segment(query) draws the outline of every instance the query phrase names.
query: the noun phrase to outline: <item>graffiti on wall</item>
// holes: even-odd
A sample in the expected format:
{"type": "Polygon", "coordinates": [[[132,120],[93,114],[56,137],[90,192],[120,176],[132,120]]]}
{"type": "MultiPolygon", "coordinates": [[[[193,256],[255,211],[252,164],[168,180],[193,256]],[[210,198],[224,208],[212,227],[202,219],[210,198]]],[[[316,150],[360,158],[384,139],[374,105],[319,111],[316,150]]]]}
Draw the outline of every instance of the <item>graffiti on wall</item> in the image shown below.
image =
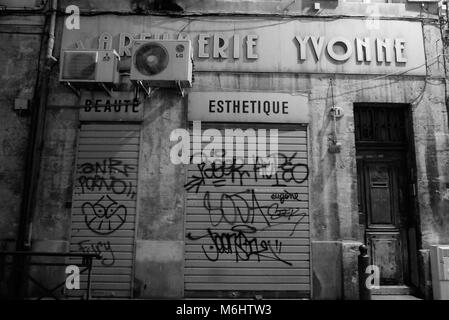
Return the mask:
{"type": "Polygon", "coordinates": [[[87,226],[92,232],[102,235],[110,234],[119,229],[126,222],[127,212],[126,206],[120,204],[108,195],[102,197],[94,203],[88,201],[83,204],[81,209],[84,216],[84,219],[87,226]]]}
{"type": "Polygon", "coordinates": [[[198,193],[200,187],[205,185],[206,179],[210,179],[212,183],[215,187],[223,187],[226,183],[226,178],[230,178],[232,183],[238,182],[242,186],[245,178],[252,178],[256,184],[258,181],[267,179],[273,181],[272,187],[286,187],[288,183],[293,182],[297,185],[307,181],[309,172],[307,165],[301,162],[297,162],[297,151],[290,157],[283,154],[278,155],[279,162],[278,169],[272,174],[263,174],[263,169],[265,169],[270,165],[261,161],[257,157],[254,164],[250,166],[250,169],[244,169],[249,166],[242,163],[238,164],[236,160],[229,163],[225,161],[219,163],[215,162],[198,164],[199,175],[193,175],[185,186],[188,192],[195,188],[195,192],[198,193]],[[305,169],[305,175],[303,171],[305,169]]]}
{"type": "Polygon", "coordinates": [[[188,232],[187,239],[194,242],[202,240],[202,252],[209,261],[218,261],[226,255],[231,255],[236,262],[254,260],[260,262],[264,260],[273,260],[290,266],[293,264],[282,257],[283,242],[279,239],[265,238],[261,233],[265,231],[275,230],[276,226],[289,224],[288,237],[293,237],[299,225],[307,216],[307,210],[299,208],[296,202],[301,201],[300,193],[290,192],[287,188],[301,186],[308,180],[309,172],[308,166],[298,156],[298,152],[291,155],[279,154],[278,170],[271,174],[261,169],[268,165],[256,160],[253,165],[221,162],[215,162],[198,164],[185,185],[185,189],[192,193],[202,195],[202,206],[206,211],[209,218],[209,226],[200,232],[188,232]],[[274,192],[267,194],[261,194],[253,187],[258,184],[271,188],[284,188],[282,192],[274,192]],[[243,191],[233,192],[226,191],[232,186],[236,186],[243,191]]]}
{"type": "Polygon", "coordinates": [[[83,240],[78,243],[79,251],[85,253],[93,253],[101,256],[101,264],[104,266],[110,266],[114,265],[115,261],[114,250],[113,252],[112,247],[110,241],[104,241],[106,242],[101,241],[93,242],[90,240],[83,240]]]}
{"type": "Polygon", "coordinates": [[[136,166],[129,165],[120,160],[112,158],[108,158],[100,161],[94,161],[81,163],[77,168],[77,183],[79,190],[78,195],[83,201],[81,205],[81,211],[85,225],[93,234],[89,239],[84,239],[76,244],[79,251],[87,253],[95,253],[101,256],[101,264],[104,266],[113,266],[115,262],[114,250],[113,245],[107,237],[116,233],[123,229],[124,225],[129,219],[128,207],[127,202],[135,200],[137,195],[134,176],[137,172],[136,166]]]}

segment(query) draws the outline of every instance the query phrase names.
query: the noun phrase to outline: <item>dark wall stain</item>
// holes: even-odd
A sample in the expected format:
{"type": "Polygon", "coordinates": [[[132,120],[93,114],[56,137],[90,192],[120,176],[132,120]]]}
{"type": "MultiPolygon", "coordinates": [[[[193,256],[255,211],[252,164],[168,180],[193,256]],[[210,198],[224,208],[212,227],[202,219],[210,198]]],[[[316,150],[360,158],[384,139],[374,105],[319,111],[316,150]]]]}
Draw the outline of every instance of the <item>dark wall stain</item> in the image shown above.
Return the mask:
{"type": "Polygon", "coordinates": [[[146,102],[143,128],[143,158],[141,162],[141,170],[145,171],[139,182],[142,191],[138,201],[140,202],[139,224],[137,229],[138,239],[183,240],[184,198],[185,191],[184,187],[186,171],[186,167],[173,165],[170,160],[170,148],[174,145],[169,139],[172,130],[185,127],[185,113],[183,101],[173,90],[159,90],[154,92],[151,101],[146,102]]]}
{"type": "Polygon", "coordinates": [[[149,10],[172,11],[178,12],[183,11],[184,11],[183,7],[178,4],[178,1],[174,0],[132,0],[131,3],[131,7],[133,11],[141,13],[149,10]]]}
{"type": "Polygon", "coordinates": [[[321,283],[317,276],[315,272],[313,272],[313,278],[312,282],[313,286],[313,292],[314,298],[317,298],[321,296],[321,283]]]}
{"type": "Polygon", "coordinates": [[[32,102],[37,72],[39,51],[41,40],[41,35],[22,35],[5,33],[0,35],[0,57],[0,142],[0,239],[15,238],[19,218],[24,178],[24,173],[29,127],[29,117],[14,110],[14,102],[16,98],[24,98],[32,102]]]}
{"type": "Polygon", "coordinates": [[[434,121],[431,117],[430,112],[428,114],[427,122],[426,141],[425,139],[426,146],[425,157],[425,161],[427,176],[427,184],[429,196],[430,203],[430,208],[432,212],[434,223],[438,225],[442,225],[443,221],[442,213],[439,209],[440,198],[439,194],[440,190],[440,184],[439,177],[436,141],[435,132],[433,125],[434,121]]]}
{"type": "Polygon", "coordinates": [[[316,127],[312,126],[311,135],[317,135],[319,143],[316,147],[318,151],[314,153],[320,155],[327,154],[320,159],[320,165],[321,171],[313,173],[313,179],[311,185],[311,200],[312,206],[311,217],[313,217],[313,230],[315,233],[314,239],[318,240],[335,240],[339,238],[340,230],[339,212],[337,182],[337,155],[329,153],[327,141],[332,137],[333,139],[333,133],[331,129],[332,123],[328,115],[329,111],[332,106],[332,92],[330,84],[327,89],[327,96],[324,112],[318,116],[322,121],[321,125],[316,127]],[[328,192],[330,193],[328,197],[324,194],[324,187],[329,184],[332,186],[328,192]],[[312,132],[314,128],[318,131],[316,133],[312,132]],[[320,143],[320,141],[326,141],[326,143],[320,143]]]}

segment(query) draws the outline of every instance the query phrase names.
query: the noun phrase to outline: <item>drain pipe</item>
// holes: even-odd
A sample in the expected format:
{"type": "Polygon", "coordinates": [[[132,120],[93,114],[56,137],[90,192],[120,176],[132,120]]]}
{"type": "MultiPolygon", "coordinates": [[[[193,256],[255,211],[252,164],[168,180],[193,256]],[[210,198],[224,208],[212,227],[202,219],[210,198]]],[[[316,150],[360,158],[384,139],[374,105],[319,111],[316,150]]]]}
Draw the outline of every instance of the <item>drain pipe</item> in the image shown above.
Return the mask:
{"type": "Polygon", "coordinates": [[[58,3],[57,0],[48,0],[52,2],[51,3],[50,10],[51,8],[51,17],[48,37],[49,37],[48,41],[47,54],[47,62],[48,60],[52,60],[55,62],[58,60],[53,56],[53,52],[54,48],[55,38],[56,20],[58,3]]]}
{"type": "Polygon", "coordinates": [[[19,228],[17,239],[16,250],[20,251],[29,250],[31,246],[31,235],[32,229],[31,225],[33,212],[35,207],[36,193],[38,185],[45,124],[46,105],[49,92],[49,84],[52,66],[56,60],[53,55],[55,39],[56,18],[58,2],[57,0],[50,0],[50,5],[49,9],[51,13],[50,21],[48,29],[48,40],[46,54],[46,59],[41,77],[40,82],[35,98],[35,103],[36,107],[31,118],[29,141],[25,174],[25,183],[19,228]]]}

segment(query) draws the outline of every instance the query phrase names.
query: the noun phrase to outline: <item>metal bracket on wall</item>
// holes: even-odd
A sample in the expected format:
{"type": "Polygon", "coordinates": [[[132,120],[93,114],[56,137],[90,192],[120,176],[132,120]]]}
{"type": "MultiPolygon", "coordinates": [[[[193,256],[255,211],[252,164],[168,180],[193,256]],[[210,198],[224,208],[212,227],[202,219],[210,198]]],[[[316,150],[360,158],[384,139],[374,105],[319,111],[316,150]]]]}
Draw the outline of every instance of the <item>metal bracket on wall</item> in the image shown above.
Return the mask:
{"type": "MultiPolygon", "coordinates": [[[[99,88],[105,92],[108,96],[113,97],[114,92],[112,88],[108,88],[105,84],[106,83],[97,83],[99,88]]],[[[75,87],[72,83],[68,82],[64,82],[65,85],[72,90],[72,91],[77,97],[81,97],[81,90],[75,87]]],[[[95,86],[90,86],[89,88],[93,90],[97,87],[95,86]]]]}
{"type": "Polygon", "coordinates": [[[108,96],[112,97],[113,95],[113,90],[106,87],[107,86],[103,83],[101,83],[99,84],[102,89],[108,94],[108,96]]]}
{"type": "Polygon", "coordinates": [[[81,97],[81,93],[80,90],[79,90],[73,86],[70,82],[65,82],[65,85],[72,90],[77,97],[81,97]]]}
{"type": "Polygon", "coordinates": [[[185,92],[184,88],[181,87],[180,81],[176,81],[177,88],[178,88],[180,92],[182,97],[184,98],[185,96],[185,92]]]}
{"type": "Polygon", "coordinates": [[[142,82],[144,81],[139,81],[137,82],[139,86],[139,87],[143,89],[147,96],[148,98],[151,94],[151,87],[148,86],[147,88],[144,83],[142,82]]]}

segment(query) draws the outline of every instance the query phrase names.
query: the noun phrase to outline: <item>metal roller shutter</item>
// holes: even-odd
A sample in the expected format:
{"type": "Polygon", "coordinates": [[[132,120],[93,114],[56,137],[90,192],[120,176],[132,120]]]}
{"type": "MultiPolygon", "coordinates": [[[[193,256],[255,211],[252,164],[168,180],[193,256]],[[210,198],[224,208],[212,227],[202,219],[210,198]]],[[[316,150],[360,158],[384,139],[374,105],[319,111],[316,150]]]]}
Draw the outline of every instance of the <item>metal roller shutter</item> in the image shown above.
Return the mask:
{"type": "MultiPolygon", "coordinates": [[[[270,176],[263,176],[253,165],[246,162],[242,167],[229,165],[224,167],[200,164],[189,164],[188,180],[185,186],[188,191],[186,204],[185,289],[187,296],[247,296],[260,293],[265,296],[282,297],[310,297],[310,249],[309,218],[307,128],[298,126],[290,127],[283,125],[279,131],[279,162],[277,174],[270,176]]],[[[220,129],[224,140],[224,128],[240,127],[245,130],[243,125],[208,124],[206,128],[203,122],[203,131],[208,128],[220,129]]],[[[275,129],[279,127],[255,126],[251,124],[252,129],[275,129]]],[[[247,148],[256,148],[253,144],[247,148]]],[[[203,142],[203,148],[207,143],[203,142]]]]}
{"type": "MultiPolygon", "coordinates": [[[[79,135],[75,181],[72,207],[70,252],[83,252],[98,253],[102,256],[102,260],[95,260],[92,277],[92,297],[108,297],[131,298],[136,216],[137,183],[140,137],[140,126],[131,124],[82,124],[79,135]]],[[[87,276],[81,276],[81,290],[86,287],[87,276]]],[[[83,290],[79,293],[71,291],[70,295],[80,295],[83,290]]]]}

